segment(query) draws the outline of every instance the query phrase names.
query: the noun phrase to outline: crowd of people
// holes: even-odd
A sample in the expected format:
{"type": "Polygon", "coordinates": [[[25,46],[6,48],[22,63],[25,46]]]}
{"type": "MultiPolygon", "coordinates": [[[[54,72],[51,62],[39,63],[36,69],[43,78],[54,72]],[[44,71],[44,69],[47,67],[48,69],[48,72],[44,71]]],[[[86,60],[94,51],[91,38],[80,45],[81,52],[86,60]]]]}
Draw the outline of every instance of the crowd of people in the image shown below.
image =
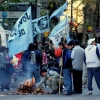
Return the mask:
{"type": "Polygon", "coordinates": [[[21,64],[23,74],[26,78],[28,80],[32,79],[34,77],[36,81],[35,80],[36,87],[40,87],[47,86],[52,89],[51,95],[52,94],[54,94],[61,93],[61,92],[66,95],[78,94],[82,94],[82,86],[87,86],[90,96],[92,93],[93,88],[92,87],[92,80],[94,75],[94,77],[96,82],[99,89],[100,89],[100,45],[98,44],[96,44],[95,39],[89,39],[86,48],[83,48],[78,40],[72,40],[69,42],[67,44],[64,38],[62,38],[58,45],[60,46],[58,48],[54,46],[52,42],[46,40],[43,46],[41,42],[37,43],[35,40],[34,43],[30,43],[28,49],[20,54],[20,58],[21,58],[18,63],[18,65],[16,68],[13,64],[12,59],[8,54],[9,50],[5,47],[1,47],[0,50],[0,80],[3,80],[1,81],[0,82],[1,90],[10,90],[11,81],[11,77],[15,70],[14,69],[18,68],[21,64]]]}

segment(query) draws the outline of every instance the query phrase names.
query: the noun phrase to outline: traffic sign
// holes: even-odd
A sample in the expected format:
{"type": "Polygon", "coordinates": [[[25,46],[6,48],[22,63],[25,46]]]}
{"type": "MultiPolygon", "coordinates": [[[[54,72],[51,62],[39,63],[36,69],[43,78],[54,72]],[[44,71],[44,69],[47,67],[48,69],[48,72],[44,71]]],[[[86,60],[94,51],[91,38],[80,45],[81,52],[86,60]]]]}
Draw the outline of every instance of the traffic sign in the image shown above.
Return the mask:
{"type": "Polygon", "coordinates": [[[24,12],[25,11],[0,11],[0,18],[19,18],[24,12]]]}

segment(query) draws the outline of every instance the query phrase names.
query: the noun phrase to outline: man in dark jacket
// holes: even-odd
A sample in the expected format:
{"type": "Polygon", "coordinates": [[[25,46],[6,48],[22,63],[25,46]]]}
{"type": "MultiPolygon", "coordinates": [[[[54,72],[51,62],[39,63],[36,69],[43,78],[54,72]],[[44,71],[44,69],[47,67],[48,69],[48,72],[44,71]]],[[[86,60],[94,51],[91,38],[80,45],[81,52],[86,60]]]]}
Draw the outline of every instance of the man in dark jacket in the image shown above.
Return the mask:
{"type": "Polygon", "coordinates": [[[63,66],[62,65],[63,71],[64,85],[66,89],[66,93],[64,94],[69,95],[73,94],[72,93],[72,82],[71,71],[72,67],[71,54],[71,49],[72,49],[74,45],[72,41],[71,40],[68,44],[68,48],[65,48],[64,44],[61,42],[59,43],[59,47],[63,50],[62,54],[63,66]]]}
{"type": "Polygon", "coordinates": [[[30,43],[28,49],[24,54],[24,55],[23,59],[26,70],[26,75],[27,79],[32,79],[30,78],[35,77],[36,81],[37,84],[40,80],[39,66],[40,65],[39,61],[40,63],[40,57],[41,59],[40,55],[41,56],[39,51],[37,50],[36,49],[33,44],[34,43],[30,43]],[[32,53],[34,53],[34,57],[32,57],[32,53]],[[33,59],[34,58],[36,59],[33,59]],[[37,61],[34,61],[35,60],[37,61]],[[25,61],[26,61],[26,62],[25,63],[25,61]]]}
{"type": "Polygon", "coordinates": [[[11,74],[10,69],[12,69],[12,64],[11,66],[12,63],[7,51],[8,49],[4,46],[3,45],[0,49],[0,81],[1,91],[6,91],[10,90],[10,87],[11,83],[10,85],[11,81],[11,74]]]}

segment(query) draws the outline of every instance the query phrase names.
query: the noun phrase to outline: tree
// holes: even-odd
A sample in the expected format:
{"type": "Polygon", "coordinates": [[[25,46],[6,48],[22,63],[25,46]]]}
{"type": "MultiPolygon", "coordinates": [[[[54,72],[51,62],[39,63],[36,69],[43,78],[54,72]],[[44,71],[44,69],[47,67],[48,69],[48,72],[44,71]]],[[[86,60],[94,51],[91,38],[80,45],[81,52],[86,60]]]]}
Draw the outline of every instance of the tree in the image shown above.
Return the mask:
{"type": "Polygon", "coordinates": [[[6,1],[7,0],[0,0],[0,3],[2,3],[6,1]]]}
{"type": "MultiPolygon", "coordinates": [[[[97,33],[96,32],[96,16],[97,16],[95,12],[96,12],[96,7],[97,9],[96,5],[97,7],[96,3],[100,0],[86,0],[86,3],[85,0],[83,0],[84,5],[85,3],[84,12],[84,24],[83,33],[82,44],[86,41],[87,33],[87,27],[90,26],[92,27],[92,33],[97,33]]],[[[89,33],[88,32],[88,34],[89,34],[89,33]]],[[[94,34],[94,35],[95,35],[96,34],[94,34]]]]}

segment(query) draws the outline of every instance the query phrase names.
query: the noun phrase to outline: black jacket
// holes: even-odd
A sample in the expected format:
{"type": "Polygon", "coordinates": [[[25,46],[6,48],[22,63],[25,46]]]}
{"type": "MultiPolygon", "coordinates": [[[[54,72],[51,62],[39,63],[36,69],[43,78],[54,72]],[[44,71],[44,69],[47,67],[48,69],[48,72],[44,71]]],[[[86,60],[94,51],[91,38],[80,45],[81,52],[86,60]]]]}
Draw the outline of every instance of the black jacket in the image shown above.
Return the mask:
{"type": "Polygon", "coordinates": [[[70,70],[72,67],[72,63],[71,56],[71,52],[70,52],[70,56],[68,57],[66,56],[69,56],[66,54],[69,53],[68,51],[70,50],[66,48],[64,48],[63,51],[62,55],[63,59],[63,69],[69,68],[70,70]],[[66,60],[65,58],[67,57],[67,61],[66,60]]]}

